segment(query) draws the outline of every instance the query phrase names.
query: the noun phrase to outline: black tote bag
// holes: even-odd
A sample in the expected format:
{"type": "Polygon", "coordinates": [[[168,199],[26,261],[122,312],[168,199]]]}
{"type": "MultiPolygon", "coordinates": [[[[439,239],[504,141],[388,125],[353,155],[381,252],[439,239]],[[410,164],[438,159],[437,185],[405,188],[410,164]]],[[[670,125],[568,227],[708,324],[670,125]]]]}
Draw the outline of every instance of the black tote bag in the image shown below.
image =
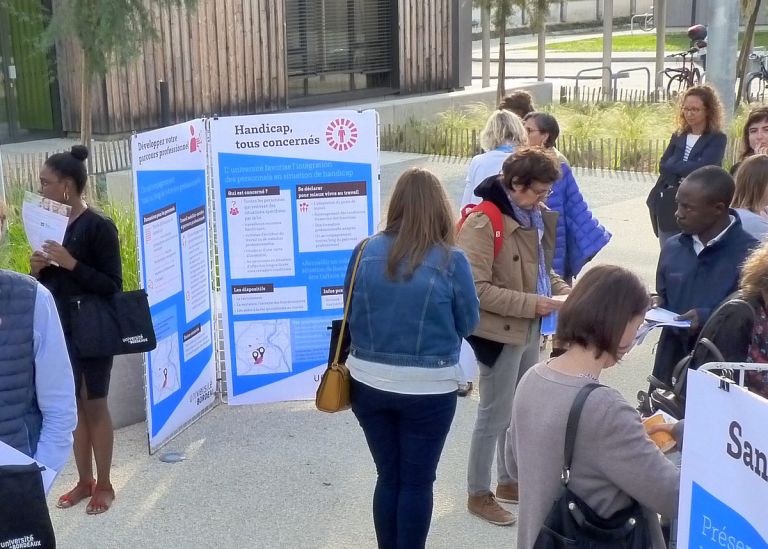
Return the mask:
{"type": "Polygon", "coordinates": [[[54,533],[46,501],[40,467],[37,463],[27,465],[12,465],[0,466],[0,527],[0,547],[55,549],[56,545],[54,533]]]}
{"type": "Polygon", "coordinates": [[[80,357],[89,358],[148,352],[156,348],[156,340],[146,292],[142,290],[127,292],[120,292],[107,297],[90,294],[72,298],[70,305],[70,312],[72,339],[75,353],[80,357]]]}
{"type": "Polygon", "coordinates": [[[592,383],[582,388],[577,395],[568,416],[564,449],[564,465],[561,474],[562,487],[558,497],[547,516],[534,544],[535,549],[651,549],[652,545],[648,524],[641,507],[635,500],[630,507],[619,511],[609,518],[603,518],[598,515],[580,498],[568,488],[571,466],[580,416],[585,402],[590,393],[602,385],[592,383]]]}

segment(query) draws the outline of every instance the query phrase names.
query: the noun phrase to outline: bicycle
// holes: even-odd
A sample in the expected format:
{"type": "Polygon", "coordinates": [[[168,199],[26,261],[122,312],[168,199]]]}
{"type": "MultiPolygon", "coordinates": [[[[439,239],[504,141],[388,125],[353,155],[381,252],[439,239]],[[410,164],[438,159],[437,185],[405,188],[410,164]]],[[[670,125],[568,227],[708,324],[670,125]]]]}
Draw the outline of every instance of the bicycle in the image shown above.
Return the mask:
{"type": "Polygon", "coordinates": [[[631,34],[634,29],[635,20],[638,19],[640,20],[638,27],[644,31],[649,32],[655,29],[654,8],[651,4],[649,13],[636,14],[631,17],[630,28],[631,34]]]}
{"type": "Polygon", "coordinates": [[[670,79],[666,88],[669,97],[673,97],[693,86],[701,84],[702,76],[700,70],[694,66],[693,58],[694,54],[698,52],[698,48],[691,48],[689,50],[670,55],[666,57],[667,59],[682,58],[682,67],[676,68],[668,68],[664,70],[664,75],[670,79]]]}
{"type": "Polygon", "coordinates": [[[768,85],[768,69],[766,66],[766,60],[768,57],[768,53],[756,53],[754,52],[749,55],[749,59],[754,61],[759,59],[760,65],[760,69],[749,73],[745,78],[744,97],[745,101],[750,102],[757,102],[764,103],[766,88],[768,85]]]}

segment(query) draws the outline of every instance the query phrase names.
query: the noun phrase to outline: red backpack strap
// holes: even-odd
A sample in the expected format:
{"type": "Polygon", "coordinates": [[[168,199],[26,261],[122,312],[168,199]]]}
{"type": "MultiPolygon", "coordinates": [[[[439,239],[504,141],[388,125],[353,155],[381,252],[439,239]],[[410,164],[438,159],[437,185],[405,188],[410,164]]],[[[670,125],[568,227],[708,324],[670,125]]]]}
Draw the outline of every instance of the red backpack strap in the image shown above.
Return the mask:
{"type": "Polygon", "coordinates": [[[491,222],[494,238],[494,257],[498,256],[501,250],[503,242],[503,217],[501,211],[493,202],[483,200],[479,205],[470,204],[461,209],[461,218],[457,224],[457,230],[459,230],[468,216],[472,213],[481,212],[488,217],[491,222]]]}

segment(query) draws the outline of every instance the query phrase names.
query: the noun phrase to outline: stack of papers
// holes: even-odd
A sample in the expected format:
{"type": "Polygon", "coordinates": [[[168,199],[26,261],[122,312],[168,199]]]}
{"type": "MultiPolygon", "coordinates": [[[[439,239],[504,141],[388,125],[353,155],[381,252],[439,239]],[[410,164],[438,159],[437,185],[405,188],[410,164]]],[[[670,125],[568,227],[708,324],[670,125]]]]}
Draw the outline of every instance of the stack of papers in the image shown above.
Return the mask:
{"type": "Polygon", "coordinates": [[[665,327],[690,328],[691,324],[690,320],[676,320],[679,314],[662,308],[653,308],[648,311],[645,316],[645,321],[639,329],[635,338],[635,345],[642,344],[647,335],[655,328],[665,327]]]}
{"type": "Polygon", "coordinates": [[[656,327],[661,326],[666,326],[682,328],[690,328],[692,322],[688,320],[676,320],[679,314],[662,308],[651,308],[646,314],[645,319],[646,323],[652,324],[656,327]]]}

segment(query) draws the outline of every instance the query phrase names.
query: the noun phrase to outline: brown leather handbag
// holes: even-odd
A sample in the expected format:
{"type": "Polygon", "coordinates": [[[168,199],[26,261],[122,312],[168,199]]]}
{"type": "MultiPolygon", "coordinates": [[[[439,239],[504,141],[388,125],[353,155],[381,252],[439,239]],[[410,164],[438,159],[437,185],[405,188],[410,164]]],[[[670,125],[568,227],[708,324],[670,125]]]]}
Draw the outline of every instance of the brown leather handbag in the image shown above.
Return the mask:
{"type": "Polygon", "coordinates": [[[356,276],[363,251],[369,240],[365,239],[361,244],[357,253],[350,282],[342,320],[332,322],[331,348],[329,352],[334,353],[328,363],[328,366],[321,379],[316,395],[316,406],[318,410],[329,413],[333,413],[349,409],[351,405],[350,398],[350,387],[351,383],[349,371],[345,363],[348,352],[348,317],[356,276]]]}

